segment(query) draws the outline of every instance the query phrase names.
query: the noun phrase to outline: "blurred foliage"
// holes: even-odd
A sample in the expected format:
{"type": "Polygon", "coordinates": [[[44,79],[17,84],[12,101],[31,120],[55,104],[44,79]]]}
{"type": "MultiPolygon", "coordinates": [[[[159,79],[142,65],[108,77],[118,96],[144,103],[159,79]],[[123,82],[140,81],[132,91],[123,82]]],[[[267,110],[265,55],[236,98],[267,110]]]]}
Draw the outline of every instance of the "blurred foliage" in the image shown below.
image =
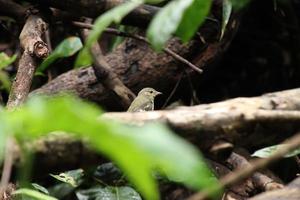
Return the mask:
{"type": "Polygon", "coordinates": [[[6,54],[3,52],[1,52],[0,55],[0,81],[2,84],[2,89],[3,87],[6,91],[10,91],[11,81],[9,77],[8,73],[3,70],[6,67],[12,64],[16,60],[17,56],[15,55],[14,55],[11,57],[10,57],[6,54]]]}
{"type": "Polygon", "coordinates": [[[194,34],[199,26],[204,20],[210,9],[211,1],[209,0],[202,1],[194,0],[174,0],[169,3],[158,12],[151,22],[147,31],[147,36],[155,49],[160,50],[163,46],[172,36],[176,32],[178,36],[184,40],[184,41],[188,41],[194,34]]]}
{"type": "Polygon", "coordinates": [[[16,59],[16,55],[14,55],[11,57],[10,57],[3,52],[1,52],[0,55],[0,69],[2,69],[13,63],[16,59]]]}
{"type": "Polygon", "coordinates": [[[58,200],[58,199],[53,197],[46,194],[44,194],[36,190],[24,188],[23,188],[14,192],[14,193],[16,196],[17,194],[16,199],[25,200],[58,200]]]}
{"type": "MultiPolygon", "coordinates": [[[[71,133],[76,137],[87,140],[90,145],[97,151],[114,161],[124,172],[126,176],[136,187],[146,199],[154,200],[159,198],[156,183],[152,174],[153,170],[157,170],[163,172],[168,177],[184,184],[194,189],[209,188],[218,188],[218,184],[216,179],[206,165],[197,149],[192,146],[172,133],[164,126],[160,124],[152,124],[141,127],[129,126],[106,120],[99,118],[101,111],[95,106],[76,99],[69,96],[61,96],[56,98],[36,97],[30,99],[24,106],[12,111],[3,111],[0,117],[0,132],[13,133],[20,144],[40,137],[50,132],[59,130],[71,133]]],[[[54,177],[68,183],[75,178],[65,173],[54,177]]],[[[73,173],[73,176],[77,174],[79,173],[73,173]]]]}

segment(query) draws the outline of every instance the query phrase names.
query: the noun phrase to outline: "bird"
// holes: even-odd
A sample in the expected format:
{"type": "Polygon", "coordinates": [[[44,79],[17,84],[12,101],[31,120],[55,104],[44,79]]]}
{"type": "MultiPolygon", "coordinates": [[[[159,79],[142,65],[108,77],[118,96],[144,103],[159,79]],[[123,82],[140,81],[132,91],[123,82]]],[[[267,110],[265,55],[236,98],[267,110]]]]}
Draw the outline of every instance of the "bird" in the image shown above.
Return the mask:
{"type": "Polygon", "coordinates": [[[154,110],[154,100],[156,96],[161,94],[163,93],[159,92],[152,88],[147,87],[147,88],[142,89],[138,94],[138,95],[133,101],[127,111],[128,112],[137,112],[150,111],[154,110]]]}

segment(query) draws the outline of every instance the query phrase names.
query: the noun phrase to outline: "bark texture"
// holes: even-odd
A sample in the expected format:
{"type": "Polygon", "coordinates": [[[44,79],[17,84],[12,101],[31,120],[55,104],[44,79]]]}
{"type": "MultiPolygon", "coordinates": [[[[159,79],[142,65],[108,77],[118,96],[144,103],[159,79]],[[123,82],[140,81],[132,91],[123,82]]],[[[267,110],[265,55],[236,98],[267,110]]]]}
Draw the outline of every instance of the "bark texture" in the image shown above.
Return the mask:
{"type": "Polygon", "coordinates": [[[12,87],[7,105],[8,108],[13,108],[19,105],[24,102],[27,97],[30,90],[31,85],[37,64],[36,61],[37,58],[43,58],[48,55],[48,51],[47,44],[42,40],[42,36],[47,29],[47,25],[41,17],[37,15],[30,15],[27,20],[20,34],[20,42],[23,52],[18,65],[18,69],[16,77],[12,85],[12,87]]]}

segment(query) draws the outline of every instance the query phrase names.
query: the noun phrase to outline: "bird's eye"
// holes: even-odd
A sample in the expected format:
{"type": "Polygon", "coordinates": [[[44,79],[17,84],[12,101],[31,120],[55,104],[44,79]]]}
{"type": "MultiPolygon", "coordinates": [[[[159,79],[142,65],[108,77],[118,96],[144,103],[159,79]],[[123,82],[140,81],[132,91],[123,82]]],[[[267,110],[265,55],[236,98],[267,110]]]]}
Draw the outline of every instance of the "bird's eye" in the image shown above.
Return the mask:
{"type": "Polygon", "coordinates": [[[151,95],[153,92],[154,91],[150,91],[151,95]]]}

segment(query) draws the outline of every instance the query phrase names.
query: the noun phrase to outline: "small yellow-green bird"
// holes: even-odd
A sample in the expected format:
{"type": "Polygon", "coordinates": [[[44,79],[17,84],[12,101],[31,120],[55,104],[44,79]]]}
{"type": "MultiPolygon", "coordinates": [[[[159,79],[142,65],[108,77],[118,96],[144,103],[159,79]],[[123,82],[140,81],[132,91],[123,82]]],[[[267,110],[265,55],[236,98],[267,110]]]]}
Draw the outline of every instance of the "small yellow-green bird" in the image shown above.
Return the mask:
{"type": "Polygon", "coordinates": [[[128,112],[137,112],[150,111],[154,110],[154,98],[158,95],[162,94],[163,93],[159,92],[152,88],[143,88],[138,94],[138,95],[133,101],[127,111],[128,112]]]}

